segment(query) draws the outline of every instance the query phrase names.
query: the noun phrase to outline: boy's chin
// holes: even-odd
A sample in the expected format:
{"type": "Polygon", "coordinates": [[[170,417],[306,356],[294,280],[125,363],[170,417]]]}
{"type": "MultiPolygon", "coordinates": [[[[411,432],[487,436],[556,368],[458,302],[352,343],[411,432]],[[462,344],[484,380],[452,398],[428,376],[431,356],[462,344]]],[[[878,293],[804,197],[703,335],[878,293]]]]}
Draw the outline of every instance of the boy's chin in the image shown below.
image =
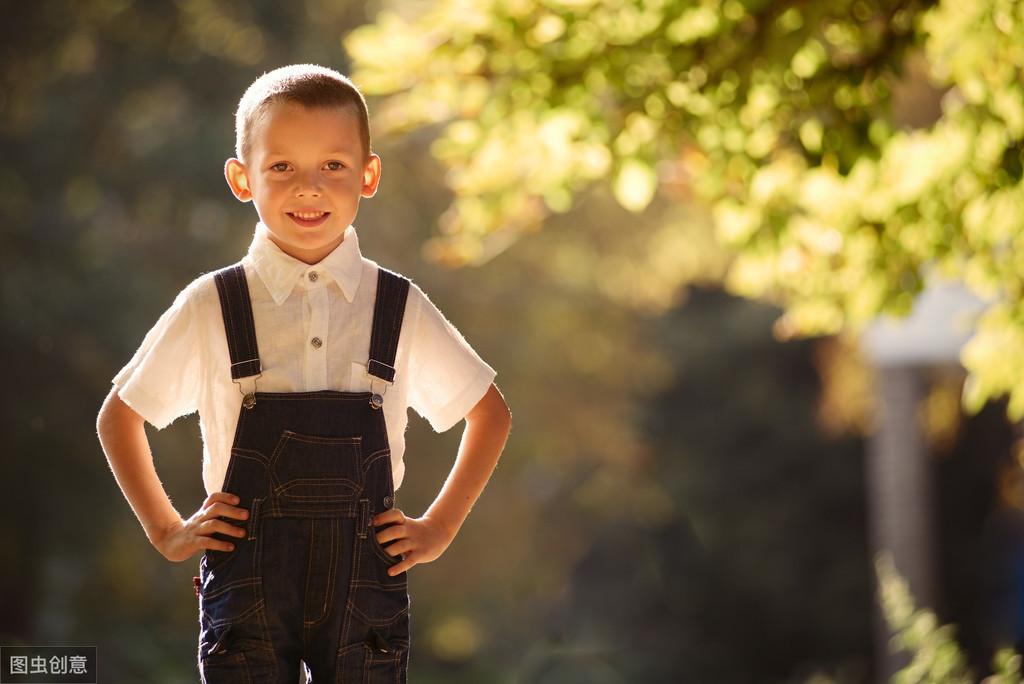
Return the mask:
{"type": "Polygon", "coordinates": [[[299,258],[298,252],[304,252],[303,256],[309,256],[310,251],[317,252],[325,249],[329,250],[337,246],[343,239],[344,231],[335,230],[331,228],[325,230],[323,226],[311,229],[304,229],[294,225],[287,226],[283,229],[268,225],[268,237],[284,251],[299,258]]]}

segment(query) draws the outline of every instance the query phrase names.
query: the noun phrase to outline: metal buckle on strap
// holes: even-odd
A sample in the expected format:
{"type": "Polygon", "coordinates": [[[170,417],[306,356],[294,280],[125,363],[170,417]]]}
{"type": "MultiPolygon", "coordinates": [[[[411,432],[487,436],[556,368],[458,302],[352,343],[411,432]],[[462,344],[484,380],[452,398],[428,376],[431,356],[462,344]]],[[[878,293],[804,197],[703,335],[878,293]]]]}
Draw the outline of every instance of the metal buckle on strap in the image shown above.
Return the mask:
{"type": "Polygon", "coordinates": [[[240,380],[233,380],[234,383],[239,386],[239,390],[243,397],[242,405],[247,409],[252,409],[256,404],[255,395],[257,390],[256,381],[258,378],[262,377],[262,373],[258,374],[260,375],[247,377],[240,380]],[[244,380],[247,384],[251,381],[251,391],[247,391],[241,386],[244,380]]]}
{"type": "Polygon", "coordinates": [[[262,365],[258,358],[232,363],[230,368],[255,361],[259,362],[260,373],[254,376],[248,376],[239,380],[233,379],[233,382],[239,386],[239,390],[243,397],[243,406],[247,409],[252,409],[256,404],[255,395],[257,390],[256,385],[256,379],[262,377],[262,365]],[[246,392],[242,387],[241,380],[247,381],[252,380],[252,391],[246,392]]]}
{"type": "Polygon", "coordinates": [[[370,404],[373,409],[380,409],[383,405],[383,396],[386,392],[388,386],[394,383],[390,382],[381,379],[375,376],[371,375],[371,379],[370,383],[371,387],[371,393],[370,404]],[[377,391],[375,383],[381,383],[379,391],[377,391]]]}

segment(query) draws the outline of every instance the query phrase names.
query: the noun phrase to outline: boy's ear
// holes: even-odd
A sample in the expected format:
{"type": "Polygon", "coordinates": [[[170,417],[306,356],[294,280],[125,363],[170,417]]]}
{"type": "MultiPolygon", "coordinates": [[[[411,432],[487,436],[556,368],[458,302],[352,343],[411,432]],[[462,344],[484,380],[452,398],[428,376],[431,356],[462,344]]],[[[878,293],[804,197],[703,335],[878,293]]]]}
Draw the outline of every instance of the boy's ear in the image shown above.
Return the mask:
{"type": "Polygon", "coordinates": [[[362,188],[361,196],[369,198],[375,195],[380,180],[381,172],[381,158],[375,153],[371,153],[369,158],[364,166],[362,188]]]}
{"type": "Polygon", "coordinates": [[[228,184],[233,193],[239,201],[245,202],[252,199],[252,195],[245,166],[239,159],[232,157],[227,160],[225,164],[225,176],[228,184]]]}

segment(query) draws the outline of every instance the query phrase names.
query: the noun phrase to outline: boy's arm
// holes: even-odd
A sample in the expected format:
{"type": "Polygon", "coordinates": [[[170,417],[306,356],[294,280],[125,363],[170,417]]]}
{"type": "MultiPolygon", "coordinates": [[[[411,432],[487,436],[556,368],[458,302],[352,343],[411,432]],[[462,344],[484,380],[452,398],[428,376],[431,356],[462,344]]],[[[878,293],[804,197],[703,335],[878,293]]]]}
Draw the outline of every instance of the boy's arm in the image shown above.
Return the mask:
{"type": "Polygon", "coordinates": [[[423,517],[437,521],[448,534],[450,539],[454,538],[490,478],[506,442],[511,426],[511,413],[498,388],[493,382],[483,397],[466,416],[466,425],[455,463],[438,496],[425,513],[423,517]]]}
{"type": "Polygon", "coordinates": [[[221,492],[211,494],[196,513],[185,521],[171,503],[157,475],[145,430],[145,420],[119,397],[114,386],[105,400],[97,418],[97,433],[110,466],[121,489],[143,527],[150,542],[170,561],[184,561],[205,547],[229,552],[233,547],[230,543],[209,537],[215,531],[238,537],[244,534],[244,530],[216,518],[221,515],[244,520],[248,515],[247,511],[232,505],[238,502],[237,497],[221,492]]]}
{"type": "Polygon", "coordinates": [[[157,475],[144,425],[145,420],[118,396],[117,388],[113,387],[104,402],[97,419],[97,432],[108,462],[121,489],[143,527],[150,541],[155,545],[165,530],[182,518],[172,505],[157,475]]]}

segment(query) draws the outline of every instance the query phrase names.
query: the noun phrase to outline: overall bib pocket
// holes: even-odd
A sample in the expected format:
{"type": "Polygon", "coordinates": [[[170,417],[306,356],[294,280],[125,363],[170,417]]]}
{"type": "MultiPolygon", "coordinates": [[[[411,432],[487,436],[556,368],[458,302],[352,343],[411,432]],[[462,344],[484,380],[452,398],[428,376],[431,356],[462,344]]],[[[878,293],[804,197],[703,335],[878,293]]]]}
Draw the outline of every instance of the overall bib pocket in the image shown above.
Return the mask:
{"type": "Polygon", "coordinates": [[[322,437],[285,430],[281,435],[272,455],[270,467],[274,485],[274,495],[285,501],[300,503],[353,503],[363,488],[363,478],[360,466],[362,455],[362,441],[360,436],[336,437],[322,437]]]}

